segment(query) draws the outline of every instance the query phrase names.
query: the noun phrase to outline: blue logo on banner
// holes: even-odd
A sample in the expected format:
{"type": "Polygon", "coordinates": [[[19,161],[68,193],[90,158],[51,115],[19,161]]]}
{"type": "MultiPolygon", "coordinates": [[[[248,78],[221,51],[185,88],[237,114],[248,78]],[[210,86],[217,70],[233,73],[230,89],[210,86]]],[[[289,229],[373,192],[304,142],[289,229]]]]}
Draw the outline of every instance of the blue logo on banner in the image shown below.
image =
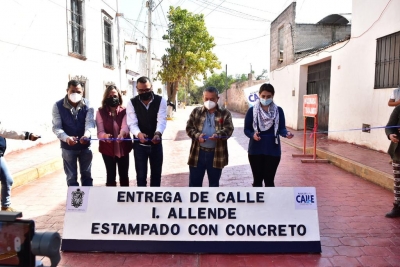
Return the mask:
{"type": "Polygon", "coordinates": [[[303,194],[301,195],[297,195],[296,198],[296,202],[299,203],[306,203],[310,204],[315,203],[315,199],[314,195],[308,194],[303,194]]]}
{"type": "Polygon", "coordinates": [[[249,100],[249,102],[253,103],[254,102],[258,99],[260,98],[258,97],[257,93],[253,93],[255,94],[250,94],[248,98],[249,100]]]}

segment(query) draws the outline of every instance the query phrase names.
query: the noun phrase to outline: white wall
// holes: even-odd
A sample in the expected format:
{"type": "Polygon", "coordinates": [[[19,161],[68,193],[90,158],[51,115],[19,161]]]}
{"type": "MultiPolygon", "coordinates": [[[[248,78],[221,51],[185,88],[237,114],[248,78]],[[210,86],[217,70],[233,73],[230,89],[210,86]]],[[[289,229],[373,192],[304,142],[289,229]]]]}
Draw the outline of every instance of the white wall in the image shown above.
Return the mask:
{"type": "MultiPolygon", "coordinates": [[[[0,19],[1,30],[0,45],[0,71],[2,79],[0,103],[0,120],[5,127],[15,129],[31,131],[41,135],[40,143],[46,143],[57,139],[51,130],[51,110],[54,103],[65,96],[69,76],[82,75],[88,78],[88,85],[87,96],[96,110],[100,105],[105,82],[112,81],[119,86],[118,68],[116,54],[117,31],[115,18],[116,2],[107,0],[108,6],[102,1],[85,1],[86,29],[86,61],[81,60],[68,56],[67,21],[66,1],[28,0],[17,1],[1,1],[0,5],[2,12],[0,19]],[[103,67],[103,36],[102,31],[103,23],[101,9],[103,9],[114,18],[113,24],[115,69],[111,70],[103,67]]],[[[9,140],[8,152],[38,144],[33,142],[14,141],[9,140]]]]}
{"type": "MultiPolygon", "coordinates": [[[[329,118],[329,130],[332,131],[361,128],[363,123],[369,124],[373,127],[385,126],[393,108],[386,105],[394,88],[386,89],[374,89],[375,62],[376,52],[376,39],[395,32],[400,31],[400,17],[397,12],[400,8],[400,1],[392,0],[386,10],[375,24],[371,26],[380,16],[388,1],[362,0],[353,0],[352,31],[352,38],[348,43],[344,42],[328,48],[321,52],[297,61],[298,62],[283,69],[273,71],[270,75],[271,83],[275,88],[276,92],[275,97],[276,101],[285,111],[287,126],[302,130],[302,95],[306,93],[307,66],[331,59],[331,76],[329,118]],[[294,87],[296,96],[292,98],[291,91],[294,87]]],[[[378,150],[386,151],[389,144],[383,129],[373,130],[369,134],[358,131],[330,132],[328,138],[366,146],[378,150]]]]}

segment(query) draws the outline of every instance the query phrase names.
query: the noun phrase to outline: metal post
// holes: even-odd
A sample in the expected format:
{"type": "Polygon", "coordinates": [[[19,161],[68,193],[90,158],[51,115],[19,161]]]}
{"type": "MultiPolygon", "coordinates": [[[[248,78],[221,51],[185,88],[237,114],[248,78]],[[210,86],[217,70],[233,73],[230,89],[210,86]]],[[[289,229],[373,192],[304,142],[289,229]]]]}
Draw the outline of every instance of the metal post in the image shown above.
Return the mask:
{"type": "Polygon", "coordinates": [[[225,103],[225,108],[227,108],[228,104],[228,96],[227,91],[228,93],[227,89],[228,91],[227,82],[227,65],[226,63],[226,68],[225,75],[226,73],[225,82],[225,93],[226,91],[225,98],[226,96],[225,103]]]}
{"type": "Polygon", "coordinates": [[[148,39],[147,58],[147,75],[150,80],[151,80],[151,31],[152,27],[151,23],[152,17],[152,10],[153,0],[148,0],[147,4],[148,6],[148,39]]]}

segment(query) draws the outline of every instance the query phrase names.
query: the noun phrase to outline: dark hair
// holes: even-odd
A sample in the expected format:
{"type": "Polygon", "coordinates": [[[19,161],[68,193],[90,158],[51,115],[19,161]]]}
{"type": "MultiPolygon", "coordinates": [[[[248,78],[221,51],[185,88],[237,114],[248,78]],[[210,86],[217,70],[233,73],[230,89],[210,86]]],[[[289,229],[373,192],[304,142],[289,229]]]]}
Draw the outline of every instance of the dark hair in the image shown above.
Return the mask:
{"type": "Polygon", "coordinates": [[[272,85],[268,83],[263,83],[265,84],[262,84],[259,90],[259,94],[260,94],[264,91],[266,91],[272,93],[273,96],[275,92],[273,85],[272,87],[272,85]]]}
{"type": "Polygon", "coordinates": [[[149,78],[145,76],[143,76],[137,79],[137,83],[145,83],[149,82],[151,85],[151,82],[149,78]]]}
{"type": "Polygon", "coordinates": [[[107,105],[106,102],[105,102],[108,97],[108,96],[110,92],[111,91],[115,89],[117,92],[119,100],[119,104],[122,105],[123,102],[121,93],[119,89],[114,85],[109,85],[104,92],[102,102],[102,107],[105,107],[107,105]]]}
{"type": "Polygon", "coordinates": [[[81,85],[83,84],[79,81],[75,80],[70,80],[68,83],[68,88],[71,86],[77,87],[79,85],[83,86],[81,85]]]}
{"type": "Polygon", "coordinates": [[[217,88],[213,87],[208,87],[202,92],[204,92],[216,93],[217,97],[219,93],[217,88]]]}

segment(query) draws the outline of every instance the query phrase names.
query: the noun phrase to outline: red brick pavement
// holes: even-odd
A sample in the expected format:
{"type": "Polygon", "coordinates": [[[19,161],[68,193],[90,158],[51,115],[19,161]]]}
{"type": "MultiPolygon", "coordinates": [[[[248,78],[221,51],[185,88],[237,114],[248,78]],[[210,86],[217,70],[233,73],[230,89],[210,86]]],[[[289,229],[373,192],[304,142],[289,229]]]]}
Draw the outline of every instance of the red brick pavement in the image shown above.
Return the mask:
{"type": "MultiPolygon", "coordinates": [[[[293,159],[291,154],[300,152],[295,148],[283,143],[282,147],[283,155],[276,177],[276,186],[315,186],[317,191],[322,250],[321,254],[241,255],[153,254],[73,253],[62,253],[62,259],[59,266],[231,266],[400,266],[400,219],[388,219],[383,216],[390,208],[392,200],[392,193],[378,186],[329,164],[302,164],[299,159],[293,159]]],[[[24,217],[34,219],[37,231],[58,231],[62,235],[66,195],[67,190],[64,172],[60,170],[31,183],[14,189],[12,199],[14,207],[23,211],[24,217]]],[[[164,157],[162,186],[188,186],[188,167],[186,163],[189,151],[190,143],[184,132],[185,124],[191,109],[179,109],[174,120],[168,122],[167,129],[164,135],[164,157]]],[[[248,139],[243,135],[243,115],[234,113],[235,133],[229,141],[230,163],[223,171],[220,186],[247,187],[251,185],[252,178],[246,151],[248,139]]],[[[95,153],[93,164],[93,175],[95,186],[103,186],[105,182],[105,169],[100,155],[95,153]]],[[[131,186],[135,186],[135,173],[132,156],[131,159],[131,186]]],[[[44,258],[45,264],[50,263],[44,258]]]]}

